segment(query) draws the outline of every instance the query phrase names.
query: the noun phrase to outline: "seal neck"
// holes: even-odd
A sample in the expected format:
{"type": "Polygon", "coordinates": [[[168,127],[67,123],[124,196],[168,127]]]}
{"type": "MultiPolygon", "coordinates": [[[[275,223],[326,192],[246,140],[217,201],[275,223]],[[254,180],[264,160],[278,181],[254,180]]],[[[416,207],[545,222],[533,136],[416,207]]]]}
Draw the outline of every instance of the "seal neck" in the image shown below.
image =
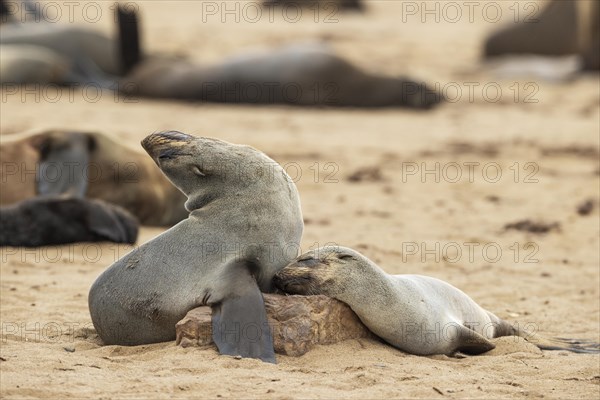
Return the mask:
{"type": "Polygon", "coordinates": [[[374,308],[389,307],[391,304],[380,304],[379,299],[392,298],[394,295],[394,288],[388,274],[373,262],[367,259],[362,266],[355,266],[349,271],[345,271],[346,278],[345,283],[335,298],[347,304],[359,315],[367,315],[372,312],[374,308]],[[372,294],[377,292],[378,296],[372,294]]]}

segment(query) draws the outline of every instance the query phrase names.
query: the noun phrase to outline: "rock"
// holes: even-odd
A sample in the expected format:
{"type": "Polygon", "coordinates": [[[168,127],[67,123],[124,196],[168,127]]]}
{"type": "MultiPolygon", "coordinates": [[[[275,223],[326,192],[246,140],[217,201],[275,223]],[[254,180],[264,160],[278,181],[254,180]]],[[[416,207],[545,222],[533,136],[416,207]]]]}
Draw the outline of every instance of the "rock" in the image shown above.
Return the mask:
{"type": "MultiPolygon", "coordinates": [[[[350,308],[346,304],[322,295],[314,296],[286,296],[271,294],[264,294],[265,305],[272,334],[276,353],[291,356],[301,356],[307,352],[316,345],[331,344],[351,339],[374,337],[372,333],[366,328],[350,308]]],[[[211,311],[210,307],[199,307],[188,312],[186,316],[176,324],[176,343],[182,347],[214,345],[212,340],[211,311]]]]}

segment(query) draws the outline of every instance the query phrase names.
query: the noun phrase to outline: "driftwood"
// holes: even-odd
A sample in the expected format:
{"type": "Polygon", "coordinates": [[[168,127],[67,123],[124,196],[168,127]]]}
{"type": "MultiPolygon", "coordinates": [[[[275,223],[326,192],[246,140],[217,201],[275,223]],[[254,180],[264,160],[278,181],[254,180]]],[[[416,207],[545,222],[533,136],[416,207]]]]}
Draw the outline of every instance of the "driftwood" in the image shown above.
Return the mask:
{"type": "MultiPolygon", "coordinates": [[[[286,296],[270,294],[265,294],[264,299],[270,327],[272,332],[275,353],[291,356],[299,356],[304,354],[316,345],[331,344],[350,339],[373,337],[372,333],[366,328],[350,308],[343,303],[325,296],[286,296]]],[[[188,312],[186,316],[176,324],[176,343],[182,347],[214,345],[212,338],[211,317],[211,307],[199,307],[188,312]]]]}

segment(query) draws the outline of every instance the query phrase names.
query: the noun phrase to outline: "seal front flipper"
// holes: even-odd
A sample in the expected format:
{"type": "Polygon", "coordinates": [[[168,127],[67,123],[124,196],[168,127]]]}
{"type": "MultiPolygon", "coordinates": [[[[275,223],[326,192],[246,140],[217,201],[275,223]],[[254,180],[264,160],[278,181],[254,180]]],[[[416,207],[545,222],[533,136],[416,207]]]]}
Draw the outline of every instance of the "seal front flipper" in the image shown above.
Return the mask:
{"type": "Polygon", "coordinates": [[[243,262],[236,262],[232,265],[227,265],[226,277],[221,277],[220,281],[227,285],[214,292],[221,292],[225,289],[228,294],[219,303],[211,304],[212,310],[212,332],[213,339],[221,354],[251,358],[258,358],[265,362],[276,363],[272,337],[268,323],[263,298],[256,282],[248,269],[249,265],[243,262]]]}

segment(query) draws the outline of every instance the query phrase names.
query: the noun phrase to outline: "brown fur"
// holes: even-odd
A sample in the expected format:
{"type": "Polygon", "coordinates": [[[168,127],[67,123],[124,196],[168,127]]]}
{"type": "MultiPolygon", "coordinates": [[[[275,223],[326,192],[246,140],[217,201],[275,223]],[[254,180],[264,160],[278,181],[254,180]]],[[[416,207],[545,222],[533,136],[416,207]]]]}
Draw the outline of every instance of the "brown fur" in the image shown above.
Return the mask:
{"type": "MultiPolygon", "coordinates": [[[[123,207],[137,217],[143,225],[171,226],[188,216],[184,208],[185,196],[168,181],[152,161],[143,153],[117,143],[107,136],[99,133],[77,133],[86,136],[90,139],[90,152],[88,174],[90,178],[87,186],[86,197],[98,199],[123,207]]],[[[43,158],[44,148],[65,145],[68,132],[60,130],[53,130],[37,134],[19,135],[2,141],[0,148],[1,165],[0,172],[0,205],[7,205],[36,196],[38,192],[35,172],[43,158]]]]}

